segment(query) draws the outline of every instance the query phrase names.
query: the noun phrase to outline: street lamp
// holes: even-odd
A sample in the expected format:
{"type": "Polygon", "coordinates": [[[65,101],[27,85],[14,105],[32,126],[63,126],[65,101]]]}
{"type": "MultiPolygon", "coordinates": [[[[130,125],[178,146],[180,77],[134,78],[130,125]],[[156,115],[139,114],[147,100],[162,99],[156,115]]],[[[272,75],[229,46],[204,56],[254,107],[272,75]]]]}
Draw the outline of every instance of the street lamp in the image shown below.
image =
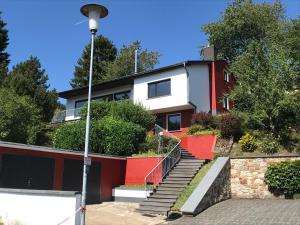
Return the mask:
{"type": "Polygon", "coordinates": [[[81,206],[83,210],[81,212],[81,225],[85,225],[85,214],[86,200],[87,178],[88,168],[91,164],[91,161],[88,156],[89,146],[90,121],[90,109],[92,81],[93,63],[93,59],[94,41],[95,35],[98,29],[98,22],[100,18],[103,18],[107,16],[108,12],[107,8],[101,5],[95,4],[88,4],[83,6],[82,6],[80,10],[83,15],[89,18],[89,28],[91,32],[92,36],[91,41],[91,54],[90,59],[89,80],[88,101],[88,105],[86,123],[85,144],[84,159],[83,176],[82,193],[82,197],[81,206]]]}

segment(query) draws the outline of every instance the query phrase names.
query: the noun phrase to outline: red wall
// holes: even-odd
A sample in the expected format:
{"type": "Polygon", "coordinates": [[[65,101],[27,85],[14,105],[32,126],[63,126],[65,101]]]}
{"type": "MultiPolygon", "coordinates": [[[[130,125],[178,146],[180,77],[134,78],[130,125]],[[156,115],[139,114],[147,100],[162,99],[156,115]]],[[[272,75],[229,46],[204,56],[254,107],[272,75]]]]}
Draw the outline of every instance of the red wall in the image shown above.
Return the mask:
{"type": "MultiPolygon", "coordinates": [[[[138,158],[127,158],[126,172],[125,181],[125,185],[144,185],[145,181],[144,179],[148,174],[162,159],[162,157],[140,157],[138,158]]],[[[158,172],[157,175],[158,177],[161,176],[161,172],[158,172]]],[[[154,183],[156,184],[157,183],[154,179],[154,183]]],[[[160,170],[158,169],[158,171],[162,171],[160,170]]]]}
{"type": "MultiPolygon", "coordinates": [[[[112,188],[120,185],[124,184],[125,178],[126,163],[126,159],[114,158],[105,158],[107,157],[99,158],[102,156],[96,157],[92,157],[92,161],[99,162],[101,167],[100,180],[100,200],[105,201],[110,200],[112,196],[112,188]]],[[[72,159],[83,160],[83,156],[75,154],[67,154],[63,152],[60,153],[56,152],[46,152],[34,150],[18,148],[4,147],[0,147],[0,153],[4,153],[22,155],[27,155],[40,157],[53,158],[55,159],[55,166],[54,179],[53,190],[62,190],[63,175],[64,165],[64,159],[72,159]]]]}
{"type": "Polygon", "coordinates": [[[181,142],[180,144],[181,146],[195,157],[199,159],[212,160],[214,156],[214,150],[216,142],[216,136],[212,135],[202,135],[200,136],[190,136],[183,138],[181,138],[181,142]]]}
{"type": "MultiPolygon", "coordinates": [[[[216,73],[215,72],[216,97],[216,104],[217,112],[223,112],[227,111],[223,108],[222,103],[223,95],[230,92],[231,88],[232,89],[236,82],[234,77],[233,77],[231,73],[229,77],[229,82],[224,81],[223,74],[224,69],[228,67],[228,64],[224,61],[218,60],[220,61],[215,61],[215,67],[216,73]]],[[[232,108],[232,102],[230,102],[230,108],[232,108]]]]}

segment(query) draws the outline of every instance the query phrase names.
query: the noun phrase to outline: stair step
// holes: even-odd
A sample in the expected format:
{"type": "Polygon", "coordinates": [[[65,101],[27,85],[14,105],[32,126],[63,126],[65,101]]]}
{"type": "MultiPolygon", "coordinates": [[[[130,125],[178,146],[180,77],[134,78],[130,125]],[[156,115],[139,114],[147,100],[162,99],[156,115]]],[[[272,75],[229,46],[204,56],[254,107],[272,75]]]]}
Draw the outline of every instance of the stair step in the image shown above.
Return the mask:
{"type": "Polygon", "coordinates": [[[169,176],[176,175],[193,175],[193,176],[197,173],[194,171],[175,171],[177,170],[170,172],[169,176]]]}
{"type": "Polygon", "coordinates": [[[178,196],[173,194],[161,194],[155,193],[151,196],[151,200],[152,198],[161,199],[171,199],[176,200],[178,196]]]}
{"type": "Polygon", "coordinates": [[[165,181],[172,181],[170,180],[178,181],[182,181],[189,180],[192,178],[188,177],[168,177],[163,180],[165,181]]]}
{"type": "Polygon", "coordinates": [[[160,190],[156,192],[157,194],[172,195],[178,195],[179,192],[180,194],[181,190],[160,190]]]}
{"type": "Polygon", "coordinates": [[[187,185],[183,184],[178,184],[174,183],[176,184],[164,183],[160,183],[162,184],[159,184],[158,188],[169,188],[167,187],[174,188],[183,188],[187,185]]]}
{"type": "Polygon", "coordinates": [[[146,210],[140,209],[139,208],[136,210],[145,215],[151,215],[155,214],[159,215],[163,215],[167,216],[168,212],[168,211],[159,212],[159,211],[146,210]]]}
{"type": "Polygon", "coordinates": [[[196,163],[198,162],[193,163],[189,163],[181,162],[183,163],[178,163],[176,166],[176,167],[181,166],[198,166],[199,167],[203,165],[203,163],[196,163]]]}
{"type": "Polygon", "coordinates": [[[157,207],[155,206],[164,207],[171,207],[173,204],[173,202],[161,202],[149,201],[145,201],[141,203],[140,202],[140,207],[147,206],[153,206],[157,207]]]}
{"type": "Polygon", "coordinates": [[[187,182],[185,179],[184,181],[180,180],[166,180],[162,183],[167,184],[171,184],[178,185],[176,184],[182,185],[186,185],[187,183],[187,182]]]}
{"type": "Polygon", "coordinates": [[[172,204],[177,200],[171,199],[156,198],[149,197],[147,201],[146,199],[144,202],[148,202],[149,200],[149,202],[158,203],[168,203],[172,204]]]}
{"type": "Polygon", "coordinates": [[[166,186],[168,187],[162,186],[160,186],[156,188],[157,192],[160,191],[166,191],[177,190],[181,191],[184,190],[184,186],[180,187],[175,187],[177,186],[173,187],[170,187],[166,186]]]}
{"type": "Polygon", "coordinates": [[[178,173],[176,174],[171,174],[165,179],[172,178],[192,178],[195,176],[192,174],[186,174],[182,173],[178,173]]]}

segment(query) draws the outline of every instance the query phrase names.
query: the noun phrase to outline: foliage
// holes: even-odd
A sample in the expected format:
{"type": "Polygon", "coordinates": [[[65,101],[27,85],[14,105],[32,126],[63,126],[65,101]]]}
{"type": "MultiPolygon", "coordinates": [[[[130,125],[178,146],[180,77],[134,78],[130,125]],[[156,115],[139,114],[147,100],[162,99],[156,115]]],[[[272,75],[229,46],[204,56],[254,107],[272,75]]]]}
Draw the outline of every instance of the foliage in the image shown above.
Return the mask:
{"type": "Polygon", "coordinates": [[[137,68],[138,72],[142,72],[147,71],[153,69],[155,65],[159,62],[158,59],[160,55],[158,52],[153,51],[149,51],[146,49],[143,50],[140,41],[136,41],[129,45],[124,45],[118,52],[116,59],[112,62],[108,63],[107,68],[106,74],[104,80],[110,80],[134,74],[135,56],[135,50],[139,51],[138,52],[138,61],[137,68]]]}
{"type": "Polygon", "coordinates": [[[5,141],[21,143],[30,144],[40,144],[43,139],[43,129],[44,125],[42,123],[39,110],[37,106],[33,104],[30,98],[23,96],[19,96],[11,90],[6,89],[2,88],[0,91],[0,140],[5,141]]]}
{"type": "Polygon", "coordinates": [[[259,146],[262,152],[269,154],[273,154],[278,152],[279,146],[279,144],[277,140],[272,136],[274,135],[269,134],[265,134],[261,140],[259,144],[259,146]]]}
{"type": "Polygon", "coordinates": [[[191,125],[188,129],[188,134],[192,135],[198,132],[205,130],[205,129],[202,125],[195,124],[191,125]]]}
{"type": "Polygon", "coordinates": [[[39,107],[43,121],[50,122],[53,116],[55,110],[59,105],[58,101],[58,97],[55,89],[49,90],[48,79],[48,75],[45,74],[45,70],[41,68],[41,63],[37,57],[30,57],[29,59],[14,66],[12,70],[9,74],[4,81],[4,85],[6,88],[13,89],[18,95],[23,96],[28,96],[31,98],[35,105],[39,107]]]}
{"type": "Polygon", "coordinates": [[[206,129],[213,126],[213,117],[210,113],[204,112],[198,112],[200,113],[196,113],[192,115],[192,119],[191,122],[192,124],[196,124],[200,125],[205,129],[206,129]]]}
{"type": "MultiPolygon", "coordinates": [[[[117,50],[112,41],[101,35],[100,35],[95,38],[94,43],[94,50],[93,73],[93,84],[104,80],[104,78],[106,71],[106,67],[109,62],[113,62],[116,58],[117,50]]],[[[69,84],[74,88],[82,87],[88,85],[89,72],[90,62],[90,54],[91,48],[90,43],[85,46],[81,58],[79,58],[76,67],[75,65],[74,77],[69,84]]]]}
{"type": "Polygon", "coordinates": [[[228,139],[232,137],[236,140],[240,137],[242,133],[241,128],[241,123],[238,117],[233,114],[229,113],[225,113],[227,114],[222,114],[219,119],[218,126],[218,127],[220,130],[220,134],[222,138],[228,139]]]}
{"type": "MultiPolygon", "coordinates": [[[[140,144],[140,153],[141,153],[150,152],[148,151],[156,152],[158,151],[159,139],[158,135],[147,135],[145,141],[145,142],[140,144]]],[[[178,141],[176,138],[167,136],[162,136],[161,143],[161,153],[166,153],[170,151],[175,147],[178,142],[178,141]]]]}
{"type": "MultiPolygon", "coordinates": [[[[91,120],[90,139],[90,151],[100,153],[114,155],[124,156],[128,156],[138,152],[139,143],[143,142],[145,138],[145,129],[138,125],[133,123],[114,118],[110,116],[108,116],[98,120],[91,120]]],[[[54,146],[58,148],[70,149],[80,151],[84,151],[85,135],[85,121],[78,121],[71,123],[67,123],[63,125],[57,129],[54,135],[54,146]]]]}
{"type": "Polygon", "coordinates": [[[190,183],[181,193],[179,197],[172,208],[173,211],[180,211],[180,210],[183,205],[193,192],[194,190],[201,181],[203,178],[207,173],[211,167],[213,165],[214,161],[210,161],[210,162],[204,165],[198,172],[190,183]]]}
{"type": "MultiPolygon", "coordinates": [[[[115,118],[121,119],[125,121],[134,123],[139,125],[147,130],[149,130],[153,128],[155,121],[155,116],[151,112],[146,110],[143,106],[139,104],[135,104],[130,100],[126,100],[122,101],[101,101],[103,102],[95,101],[91,102],[91,112],[90,116],[92,120],[98,120],[106,116],[111,116],[115,118]]],[[[81,119],[85,121],[87,110],[87,103],[81,111],[81,119]]]]}
{"type": "Polygon", "coordinates": [[[240,141],[239,139],[239,143],[241,146],[241,150],[244,152],[251,152],[255,151],[258,146],[256,141],[254,137],[250,134],[248,133],[241,137],[240,141]]]}
{"type": "Polygon", "coordinates": [[[210,23],[203,26],[202,29],[209,37],[207,41],[217,49],[219,58],[232,62],[247,49],[247,46],[253,41],[267,40],[269,42],[281,43],[284,39],[284,34],[283,32],[286,22],[284,15],[284,10],[280,2],[277,1],[273,3],[262,3],[264,4],[255,3],[250,0],[234,0],[226,9],[221,19],[215,22],[210,23]]]}
{"type": "Polygon", "coordinates": [[[297,161],[286,161],[278,163],[271,164],[268,168],[265,175],[265,181],[266,183],[269,187],[270,191],[276,194],[284,194],[287,196],[291,195],[295,193],[300,193],[300,160],[295,160],[297,161]]]}
{"type": "Polygon", "coordinates": [[[7,48],[9,39],[8,36],[8,30],[5,28],[6,24],[1,18],[1,11],[0,14],[0,84],[2,83],[7,74],[9,61],[9,54],[4,50],[7,48]]]}
{"type": "Polygon", "coordinates": [[[247,114],[248,118],[247,128],[252,129],[256,129],[261,130],[275,134],[275,137],[279,137],[279,134],[283,132],[289,132],[289,128],[299,124],[300,112],[300,92],[295,89],[295,83],[298,76],[291,64],[287,52],[281,47],[275,44],[270,46],[262,42],[252,42],[247,49],[233,64],[231,68],[237,80],[238,85],[234,88],[230,95],[231,98],[234,102],[234,110],[237,112],[247,114]]]}

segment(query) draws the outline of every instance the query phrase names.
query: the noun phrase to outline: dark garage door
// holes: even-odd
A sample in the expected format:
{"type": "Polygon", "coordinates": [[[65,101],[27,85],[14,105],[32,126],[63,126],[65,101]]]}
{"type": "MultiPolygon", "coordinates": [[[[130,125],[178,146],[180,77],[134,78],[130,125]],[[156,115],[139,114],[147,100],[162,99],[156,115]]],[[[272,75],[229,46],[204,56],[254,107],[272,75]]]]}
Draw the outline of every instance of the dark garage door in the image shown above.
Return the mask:
{"type": "Polygon", "coordinates": [[[46,190],[53,190],[53,185],[54,169],[55,163],[54,159],[48,158],[37,157],[21,155],[3,154],[1,162],[2,161],[0,169],[0,187],[7,188],[29,189],[46,190]]]}
{"type": "MultiPolygon", "coordinates": [[[[63,190],[68,191],[82,191],[82,185],[83,165],[83,161],[77,160],[65,159],[64,162],[63,186],[63,190]]],[[[92,162],[88,176],[87,191],[87,204],[99,203],[100,201],[100,163],[98,162],[92,162]]]]}

